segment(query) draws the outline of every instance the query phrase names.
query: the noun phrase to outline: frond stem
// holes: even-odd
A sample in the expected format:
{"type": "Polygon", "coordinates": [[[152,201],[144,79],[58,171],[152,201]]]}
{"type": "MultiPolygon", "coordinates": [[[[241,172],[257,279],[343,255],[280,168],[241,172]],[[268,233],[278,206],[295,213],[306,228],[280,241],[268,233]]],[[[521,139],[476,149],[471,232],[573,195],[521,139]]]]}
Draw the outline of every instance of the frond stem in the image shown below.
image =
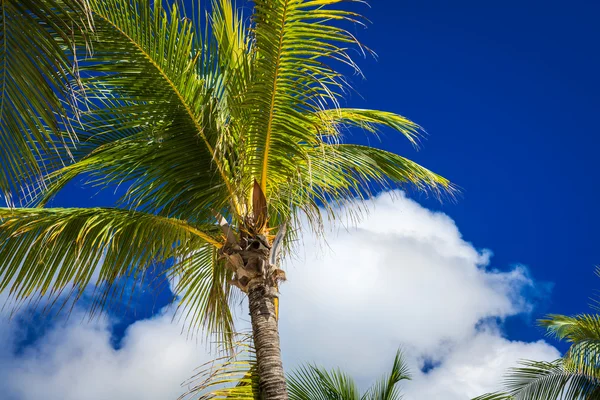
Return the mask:
{"type": "Polygon", "coordinates": [[[274,114],[275,101],[281,61],[281,55],[283,48],[284,31],[288,10],[289,0],[286,0],[285,3],[282,17],[281,26],[277,56],[277,59],[275,65],[275,73],[273,81],[273,88],[270,105],[268,121],[266,141],[264,150],[261,180],[261,188],[266,197],[267,194],[267,187],[266,189],[267,178],[268,160],[270,148],[270,144],[274,114]]]}

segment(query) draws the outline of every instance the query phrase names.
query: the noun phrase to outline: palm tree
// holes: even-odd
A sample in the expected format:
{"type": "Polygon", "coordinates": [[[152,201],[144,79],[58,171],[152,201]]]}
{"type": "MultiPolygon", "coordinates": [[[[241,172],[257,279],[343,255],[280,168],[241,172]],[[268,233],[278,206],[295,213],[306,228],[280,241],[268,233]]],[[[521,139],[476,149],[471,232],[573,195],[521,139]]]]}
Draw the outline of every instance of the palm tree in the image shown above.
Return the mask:
{"type": "Polygon", "coordinates": [[[246,19],[231,0],[214,0],[205,18],[197,6],[190,15],[175,3],[165,9],[161,1],[133,0],[3,0],[0,31],[2,103],[0,107],[0,187],[9,203],[25,207],[0,209],[0,291],[8,293],[17,304],[60,299],[64,302],[79,299],[89,285],[94,285],[94,311],[121,297],[127,281],[140,279],[154,263],[171,262],[170,274],[179,276],[177,288],[189,327],[204,328],[222,341],[231,341],[234,329],[229,305],[242,293],[248,297],[262,393],[267,400],[288,398],[280,354],[278,326],[278,287],[286,274],[277,266],[299,234],[299,218],[306,218],[314,231],[321,232],[323,217],[335,218],[338,204],[353,204],[356,211],[372,189],[403,183],[435,194],[453,192],[449,181],[405,158],[377,148],[342,143],[344,128],[355,127],[374,133],[379,126],[395,129],[416,145],[421,131],[418,125],[395,113],[340,107],[340,103],[349,87],[339,67],[359,71],[349,54],[350,48],[368,52],[343,25],[361,22],[361,15],[339,7],[343,0],[254,0],[251,17],[246,19]],[[123,185],[128,189],[115,208],[50,208],[46,205],[67,183],[84,177],[89,185],[105,189],[123,185]]]}
{"type": "MultiPolygon", "coordinates": [[[[398,351],[394,359],[390,372],[380,379],[361,395],[357,385],[349,375],[338,369],[329,371],[315,365],[304,365],[298,368],[288,376],[288,388],[290,400],[398,400],[402,398],[398,383],[404,380],[410,380],[410,374],[407,366],[403,360],[402,353],[398,351]]],[[[228,357],[211,361],[200,368],[200,372],[186,383],[192,388],[179,400],[215,400],[219,399],[240,400],[261,400],[256,365],[255,353],[252,347],[246,341],[236,346],[237,352],[228,357]]]]}
{"type": "Polygon", "coordinates": [[[546,319],[540,321],[541,325],[547,328],[549,334],[561,340],[565,340],[571,344],[567,352],[559,359],[552,362],[520,361],[520,367],[511,369],[508,373],[505,380],[505,391],[481,396],[473,400],[587,400],[600,399],[600,315],[582,314],[572,317],[561,315],[551,315],[546,319]]]}

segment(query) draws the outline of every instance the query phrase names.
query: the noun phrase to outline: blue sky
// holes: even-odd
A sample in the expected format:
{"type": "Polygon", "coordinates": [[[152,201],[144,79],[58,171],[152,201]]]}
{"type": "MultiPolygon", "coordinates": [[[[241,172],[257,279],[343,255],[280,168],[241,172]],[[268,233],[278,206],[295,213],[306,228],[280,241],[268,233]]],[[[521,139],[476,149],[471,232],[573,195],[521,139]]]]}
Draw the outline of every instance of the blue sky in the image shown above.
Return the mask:
{"type": "MultiPolygon", "coordinates": [[[[586,311],[592,291],[600,286],[593,273],[598,257],[600,213],[597,206],[599,165],[596,154],[599,142],[597,118],[600,101],[600,58],[597,51],[600,28],[596,21],[600,5],[590,1],[516,1],[492,2],[470,1],[378,1],[366,13],[373,24],[359,36],[379,54],[378,62],[366,60],[363,67],[368,79],[356,86],[366,101],[356,103],[400,112],[422,125],[430,135],[414,159],[448,177],[463,188],[463,196],[454,204],[423,201],[429,207],[442,210],[455,220],[465,238],[477,247],[488,247],[494,251],[494,264],[507,265],[518,262],[527,265],[535,279],[554,283],[551,296],[538,312],[574,313],[586,311]]],[[[520,325],[511,326],[510,333],[516,337],[531,338],[540,334],[539,329],[520,325]]],[[[386,136],[382,144],[388,149],[411,154],[405,143],[386,136]]]]}
{"type": "MultiPolygon", "coordinates": [[[[600,212],[596,206],[599,191],[597,182],[600,166],[595,162],[598,143],[597,115],[600,104],[600,57],[597,50],[600,28],[597,22],[600,5],[590,1],[506,1],[502,2],[423,0],[371,0],[371,8],[359,7],[371,22],[367,29],[357,28],[356,33],[360,40],[378,54],[377,59],[368,58],[359,62],[367,79],[353,78],[352,83],[361,96],[354,94],[347,100],[350,106],[396,111],[422,125],[429,134],[418,153],[403,139],[385,131],[380,142],[370,137],[369,143],[404,155],[446,176],[463,189],[456,202],[440,202],[416,193],[414,197],[424,208],[442,212],[453,220],[463,239],[477,249],[490,249],[494,256],[488,267],[509,274],[518,265],[525,265],[533,285],[519,285],[518,291],[531,307],[527,312],[498,311],[485,316],[503,319],[502,334],[512,341],[532,342],[542,338],[543,333],[534,323],[547,312],[571,314],[588,310],[589,298],[600,285],[600,279],[594,277],[594,267],[600,260],[596,250],[599,239],[600,212]]],[[[115,313],[108,329],[113,332],[111,345],[118,347],[127,327],[136,321],[155,315],[171,298],[167,288],[157,294],[151,289],[154,284],[148,285],[128,310],[115,313]]],[[[110,192],[97,194],[76,184],[68,187],[54,202],[54,206],[111,205],[115,197],[110,192]]],[[[46,331],[37,327],[20,338],[20,348],[43,337],[46,331]]],[[[351,140],[366,140],[355,135],[351,140]]],[[[549,341],[563,351],[562,345],[549,341]]]]}

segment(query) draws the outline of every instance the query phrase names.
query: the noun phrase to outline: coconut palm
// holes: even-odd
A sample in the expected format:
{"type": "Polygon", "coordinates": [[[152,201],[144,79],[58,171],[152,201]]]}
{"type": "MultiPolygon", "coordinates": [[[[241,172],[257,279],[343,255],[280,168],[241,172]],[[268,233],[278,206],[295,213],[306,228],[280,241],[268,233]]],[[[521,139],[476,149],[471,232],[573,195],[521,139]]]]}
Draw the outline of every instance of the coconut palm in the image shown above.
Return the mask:
{"type": "Polygon", "coordinates": [[[8,0],[1,2],[2,102],[0,109],[0,186],[8,202],[23,206],[0,209],[0,290],[8,293],[16,304],[51,299],[78,300],[88,286],[93,285],[94,311],[121,297],[127,282],[140,279],[153,264],[167,262],[174,264],[168,273],[178,277],[176,289],[188,324],[230,341],[234,332],[230,304],[242,294],[248,297],[261,386],[266,400],[288,398],[278,343],[278,287],[286,275],[278,266],[281,257],[291,250],[302,217],[319,234],[323,218],[335,218],[339,205],[351,203],[358,212],[372,189],[404,184],[437,194],[453,191],[449,181],[401,156],[377,148],[343,143],[345,128],[361,128],[372,134],[379,126],[394,129],[416,145],[421,131],[418,125],[395,113],[340,107],[349,87],[341,70],[360,71],[348,53],[353,49],[368,52],[343,25],[361,23],[361,15],[340,7],[343,0],[254,0],[251,15],[246,18],[231,0],[213,0],[210,11],[203,15],[197,3],[189,13],[175,3],[166,8],[161,1],[131,0],[49,0],[27,1],[8,0]],[[115,208],[50,208],[49,201],[70,182],[85,177],[85,184],[104,189],[121,185],[128,188],[115,208]]]}
{"type": "MultiPolygon", "coordinates": [[[[402,380],[411,380],[408,368],[403,360],[402,353],[398,351],[394,359],[391,370],[365,392],[361,394],[354,380],[349,375],[338,369],[329,370],[310,364],[301,366],[288,375],[288,388],[290,400],[400,400],[402,396],[398,385],[402,380]]],[[[219,399],[242,400],[261,400],[258,378],[256,371],[256,363],[255,354],[252,347],[246,342],[238,345],[237,352],[226,358],[214,360],[201,367],[199,373],[186,383],[191,389],[179,400],[215,400],[219,399]]]]}

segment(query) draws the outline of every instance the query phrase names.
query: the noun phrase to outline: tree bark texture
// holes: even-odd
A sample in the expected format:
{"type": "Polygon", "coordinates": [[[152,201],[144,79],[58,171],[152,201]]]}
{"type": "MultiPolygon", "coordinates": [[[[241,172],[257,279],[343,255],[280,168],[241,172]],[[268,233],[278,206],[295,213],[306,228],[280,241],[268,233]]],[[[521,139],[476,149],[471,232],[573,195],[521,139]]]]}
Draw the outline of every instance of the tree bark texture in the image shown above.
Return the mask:
{"type": "Polygon", "coordinates": [[[288,396],[284,372],[281,359],[280,342],[277,319],[275,309],[274,301],[276,289],[264,283],[259,283],[251,287],[248,292],[249,304],[259,375],[260,389],[262,396],[264,400],[287,400],[288,396]]]}
{"type": "Polygon", "coordinates": [[[278,288],[279,283],[285,280],[285,273],[277,267],[272,247],[267,238],[262,235],[249,235],[243,234],[240,239],[220,249],[221,256],[227,260],[226,264],[229,269],[234,272],[234,278],[230,283],[236,286],[248,296],[253,333],[253,337],[257,360],[261,395],[263,400],[287,400],[288,396],[284,372],[281,359],[280,342],[278,328],[278,319],[275,302],[279,295],[278,288]]]}

